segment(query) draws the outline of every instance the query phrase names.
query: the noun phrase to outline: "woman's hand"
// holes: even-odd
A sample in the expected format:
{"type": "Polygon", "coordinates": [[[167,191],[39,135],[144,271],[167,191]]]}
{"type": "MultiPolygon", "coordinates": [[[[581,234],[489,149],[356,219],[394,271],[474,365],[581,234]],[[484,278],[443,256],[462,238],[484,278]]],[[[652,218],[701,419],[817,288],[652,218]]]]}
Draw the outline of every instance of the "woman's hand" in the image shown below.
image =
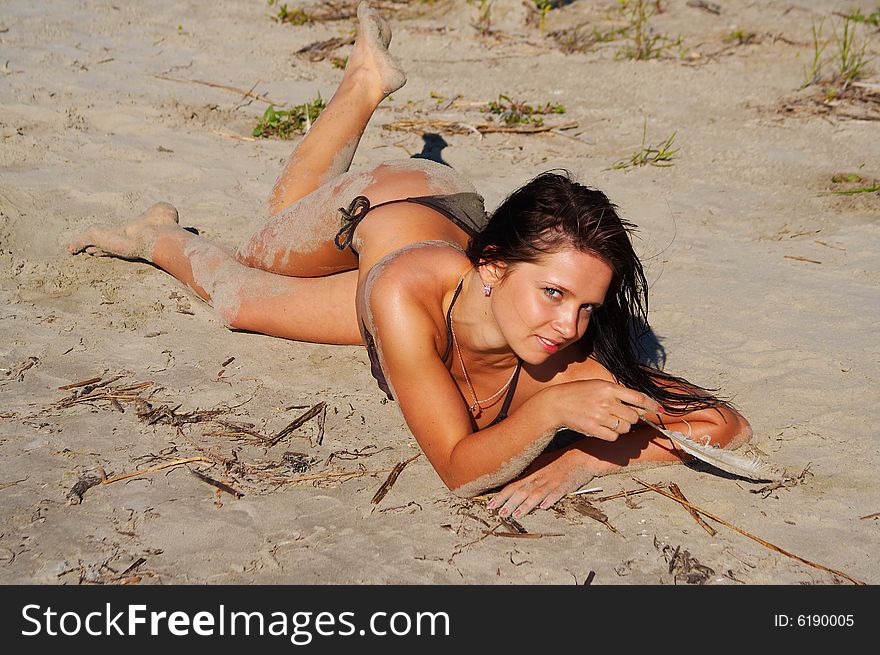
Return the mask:
{"type": "Polygon", "coordinates": [[[551,409],[559,423],[559,427],[569,428],[580,433],[607,441],[615,441],[622,434],[627,433],[640,417],[648,413],[662,413],[663,407],[643,393],[606,380],[593,379],[559,384],[546,390],[550,398],[551,409]]]}
{"type": "Polygon", "coordinates": [[[569,449],[539,457],[522,477],[508,484],[487,503],[487,508],[491,509],[500,508],[498,514],[503,517],[511,515],[515,518],[520,518],[539,505],[541,509],[547,509],[569,493],[589,482],[594,476],[601,472],[597,460],[577,449],[569,449]]]}
{"type": "MultiPolygon", "coordinates": [[[[663,407],[646,395],[610,381],[595,379],[564,383],[547,389],[550,407],[560,426],[607,441],[616,441],[621,434],[628,433],[634,424],[645,414],[663,412],[663,407]]],[[[539,505],[542,510],[548,508],[569,493],[589,482],[594,476],[608,470],[599,460],[577,448],[570,448],[563,451],[545,454],[535,460],[521,477],[505,486],[486,506],[490,509],[500,508],[499,515],[520,518],[539,505]]]]}

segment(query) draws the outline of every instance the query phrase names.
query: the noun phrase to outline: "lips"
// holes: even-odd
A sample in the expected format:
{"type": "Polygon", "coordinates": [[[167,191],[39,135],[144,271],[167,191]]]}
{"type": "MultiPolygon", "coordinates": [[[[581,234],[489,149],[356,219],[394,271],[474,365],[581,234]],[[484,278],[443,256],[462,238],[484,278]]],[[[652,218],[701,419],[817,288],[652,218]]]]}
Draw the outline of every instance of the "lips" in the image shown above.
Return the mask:
{"type": "Polygon", "coordinates": [[[538,336],[537,335],[537,339],[539,343],[546,352],[552,354],[559,350],[560,344],[557,342],[538,336]]]}

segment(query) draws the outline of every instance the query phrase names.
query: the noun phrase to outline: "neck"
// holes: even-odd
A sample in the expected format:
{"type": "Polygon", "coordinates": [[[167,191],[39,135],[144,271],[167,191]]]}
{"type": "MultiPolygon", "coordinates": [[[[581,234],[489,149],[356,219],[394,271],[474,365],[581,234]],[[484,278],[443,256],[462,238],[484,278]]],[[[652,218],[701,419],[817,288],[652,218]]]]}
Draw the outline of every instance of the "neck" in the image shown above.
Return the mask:
{"type": "Polygon", "coordinates": [[[472,267],[464,274],[461,291],[452,311],[452,319],[459,348],[467,354],[468,359],[480,366],[506,369],[516,364],[518,360],[499,328],[491,307],[492,298],[484,296],[483,283],[477,270],[472,267]]]}

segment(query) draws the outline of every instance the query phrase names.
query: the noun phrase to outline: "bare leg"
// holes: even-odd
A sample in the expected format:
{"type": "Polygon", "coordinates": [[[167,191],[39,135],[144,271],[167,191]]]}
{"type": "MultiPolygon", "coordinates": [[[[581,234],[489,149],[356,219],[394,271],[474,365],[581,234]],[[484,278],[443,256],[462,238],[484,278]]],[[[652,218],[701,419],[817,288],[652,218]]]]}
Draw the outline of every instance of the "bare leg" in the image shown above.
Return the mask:
{"type": "Polygon", "coordinates": [[[374,111],[387,96],[405,84],[406,77],[400,65],[387,51],[391,38],[391,31],[386,22],[372,10],[365,1],[358,6],[358,34],[340,85],[325,109],[295,149],[275,185],[269,199],[269,215],[273,215],[349,169],[358,143],[374,111]]]}
{"type": "Polygon", "coordinates": [[[94,226],[75,239],[68,247],[70,253],[87,252],[91,254],[145,260],[155,264],[191,288],[201,298],[211,304],[219,316],[228,327],[305,341],[354,345],[362,343],[355,311],[356,271],[320,278],[298,279],[250,268],[238,262],[229,251],[179,227],[176,222],[177,212],[168,204],[160,203],[122,227],[94,226]]]}
{"type": "Polygon", "coordinates": [[[283,274],[304,277],[321,276],[357,268],[357,256],[351,251],[340,252],[332,244],[340,225],[339,207],[350,203],[371,181],[370,175],[353,176],[333,182],[348,171],[361,136],[375,110],[385,97],[406,82],[403,71],[387,50],[391,37],[390,27],[365,2],[358,6],[359,25],[357,38],[340,85],[326,108],[296,148],[275,184],[269,199],[269,218],[239,250],[236,256],[241,262],[253,267],[283,274]]]}
{"type": "MultiPolygon", "coordinates": [[[[355,197],[362,195],[368,197],[372,205],[395,199],[436,194],[477,193],[472,185],[449,167],[423,159],[411,159],[384,163],[371,170],[345,173],[317,189],[269,219],[236,254],[238,260],[250,266],[285,275],[300,277],[322,276],[358,268],[359,257],[349,249],[338,251],[334,244],[334,238],[341,225],[340,207],[347,207],[355,197]]],[[[442,237],[407,233],[422,226],[418,222],[406,222],[404,228],[398,227],[396,236],[414,241],[442,237]]],[[[361,254],[360,235],[373,218],[372,213],[357,230],[354,247],[361,254]]],[[[442,230],[452,224],[438,214],[432,226],[442,230]]],[[[410,206],[405,212],[412,215],[415,210],[410,206]]],[[[383,229],[384,236],[394,236],[383,229]]],[[[376,209],[377,215],[387,208],[376,209]]]]}
{"type": "Polygon", "coordinates": [[[96,256],[109,256],[132,260],[150,260],[155,234],[154,228],[158,226],[177,226],[179,218],[177,210],[168,203],[161,202],[155,204],[142,214],[122,227],[106,224],[97,224],[80,234],[68,244],[67,249],[70,254],[77,254],[81,252],[96,256]]]}
{"type": "Polygon", "coordinates": [[[269,199],[270,216],[235,254],[238,260],[249,266],[285,275],[300,277],[325,276],[358,268],[358,256],[351,250],[337,251],[333,240],[341,226],[340,208],[348,206],[356,196],[365,195],[374,204],[410,196],[475,192],[474,188],[448,167],[424,160],[387,163],[365,172],[348,172],[355,149],[375,109],[387,95],[405,83],[405,74],[386,49],[392,35],[386,23],[364,3],[358,6],[359,25],[357,38],[342,81],[328,106],[296,148],[277,182],[269,199]]]}
{"type": "MultiPolygon", "coordinates": [[[[202,298],[211,303],[229,326],[295,339],[333,343],[360,343],[354,300],[358,274],[331,275],[357,268],[357,257],[351,252],[339,253],[331,244],[339,225],[336,198],[329,188],[322,198],[303,199],[325,181],[347,171],[360,138],[375,108],[386,96],[404,84],[405,75],[386,50],[391,37],[389,26],[364,3],[358,8],[359,33],[342,82],[324,112],[294,152],[269,198],[273,214],[288,206],[280,221],[266,225],[237,256],[177,227],[177,210],[162,202],[121,228],[105,225],[94,226],[76,238],[67,248],[73,254],[80,252],[153,262],[193,289],[202,298]],[[275,269],[288,275],[331,276],[320,279],[291,279],[271,274],[275,269]],[[306,256],[299,262],[299,251],[306,256]]],[[[361,186],[353,179],[337,188],[341,194],[347,186],[361,186]]]]}

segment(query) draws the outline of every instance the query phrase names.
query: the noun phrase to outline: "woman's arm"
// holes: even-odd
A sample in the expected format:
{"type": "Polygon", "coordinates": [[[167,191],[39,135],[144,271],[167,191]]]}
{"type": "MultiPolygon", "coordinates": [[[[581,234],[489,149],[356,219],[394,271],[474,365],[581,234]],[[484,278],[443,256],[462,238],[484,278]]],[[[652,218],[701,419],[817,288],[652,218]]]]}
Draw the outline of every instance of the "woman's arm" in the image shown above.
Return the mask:
{"type": "MultiPolygon", "coordinates": [[[[646,424],[640,424],[619,440],[612,442],[588,438],[583,438],[566,447],[542,455],[535,459],[523,475],[503,488],[488,504],[488,508],[499,508],[500,515],[520,517],[536,507],[547,508],[572,491],[589,482],[592,477],[611,473],[623,467],[633,470],[688,460],[692,457],[677,449],[671,441],[646,424]]],[[[662,415],[667,429],[690,435],[702,443],[707,436],[710,443],[723,448],[737,448],[752,437],[750,426],[746,419],[726,404],[713,408],[708,408],[691,412],[683,416],[662,415]]],[[[645,417],[656,423],[660,417],[650,414],[645,417]]]]}

